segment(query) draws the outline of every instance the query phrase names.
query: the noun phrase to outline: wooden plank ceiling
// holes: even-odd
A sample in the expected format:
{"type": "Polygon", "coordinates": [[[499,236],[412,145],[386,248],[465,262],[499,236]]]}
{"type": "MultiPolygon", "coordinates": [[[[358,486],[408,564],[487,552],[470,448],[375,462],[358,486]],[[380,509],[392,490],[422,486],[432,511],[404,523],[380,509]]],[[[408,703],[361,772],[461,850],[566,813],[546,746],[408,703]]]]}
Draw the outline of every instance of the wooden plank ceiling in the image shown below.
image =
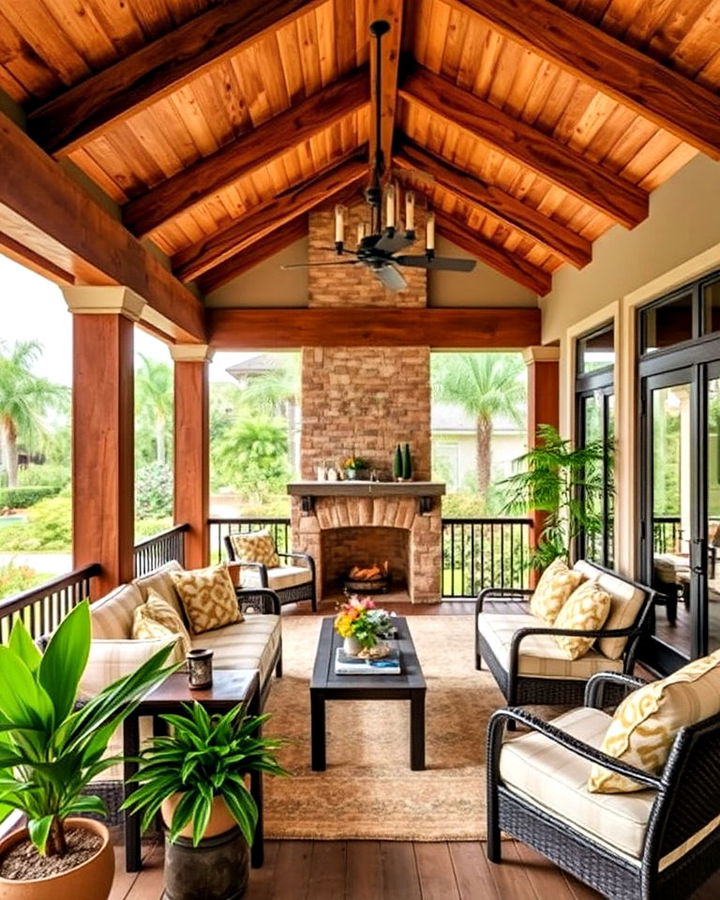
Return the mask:
{"type": "Polygon", "coordinates": [[[381,102],[383,150],[438,210],[438,229],[491,266],[542,294],[550,290],[552,273],[566,263],[580,268],[592,258],[592,242],[616,223],[631,229],[648,214],[648,195],[699,151],[720,159],[720,0],[308,0],[152,0],[0,0],[0,88],[25,109],[29,133],[45,151],[74,163],[121,207],[125,226],[137,236],[148,236],[170,259],[177,276],[210,291],[302,233],[308,209],[363,185],[371,146],[369,23],[378,17],[390,20],[381,102]],[[432,180],[412,175],[418,169],[432,175],[432,180]]]}

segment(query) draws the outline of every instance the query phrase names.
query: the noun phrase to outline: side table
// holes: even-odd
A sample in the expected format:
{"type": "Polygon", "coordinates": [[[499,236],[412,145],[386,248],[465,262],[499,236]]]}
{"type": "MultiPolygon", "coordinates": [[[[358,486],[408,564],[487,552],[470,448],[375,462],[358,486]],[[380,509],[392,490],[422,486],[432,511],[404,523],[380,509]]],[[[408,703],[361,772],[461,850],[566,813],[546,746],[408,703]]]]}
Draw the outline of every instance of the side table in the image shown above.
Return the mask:
{"type": "MultiPolygon", "coordinates": [[[[198,701],[211,713],[225,713],[239,703],[246,703],[249,716],[260,715],[259,674],[257,670],[243,670],[214,670],[213,675],[213,686],[207,690],[190,690],[186,674],[178,672],[172,674],[159,686],[142,699],[135,710],[124,722],[124,752],[126,756],[136,756],[139,752],[139,717],[179,713],[181,704],[198,701]]],[[[262,772],[252,772],[250,791],[258,807],[258,819],[255,837],[251,850],[251,863],[254,868],[261,867],[264,857],[262,772]]],[[[126,868],[128,872],[140,871],[141,866],[140,816],[125,813],[126,868]]],[[[124,764],[125,790],[126,797],[134,789],[134,785],[128,782],[129,777],[137,772],[138,764],[128,759],[124,764]]]]}

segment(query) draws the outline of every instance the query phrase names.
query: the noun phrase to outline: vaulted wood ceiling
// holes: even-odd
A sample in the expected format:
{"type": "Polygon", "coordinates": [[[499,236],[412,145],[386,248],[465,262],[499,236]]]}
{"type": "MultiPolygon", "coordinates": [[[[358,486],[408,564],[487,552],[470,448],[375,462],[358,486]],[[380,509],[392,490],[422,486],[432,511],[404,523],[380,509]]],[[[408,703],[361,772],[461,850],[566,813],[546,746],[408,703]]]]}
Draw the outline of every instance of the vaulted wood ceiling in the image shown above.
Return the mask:
{"type": "Polygon", "coordinates": [[[54,157],[69,159],[121,206],[124,224],[136,235],[150,237],[170,259],[176,276],[209,291],[304,233],[307,211],[331,198],[355,192],[367,177],[370,98],[369,22],[379,17],[391,21],[382,93],[383,149],[437,208],[439,231],[490,265],[543,295],[550,289],[552,273],[566,263],[580,268],[591,260],[593,242],[615,223],[631,229],[648,214],[648,195],[699,151],[720,159],[720,0],[308,0],[152,0],[0,0],[0,88],[25,109],[30,136],[54,157]],[[433,180],[413,178],[415,168],[432,174],[433,180]]]}

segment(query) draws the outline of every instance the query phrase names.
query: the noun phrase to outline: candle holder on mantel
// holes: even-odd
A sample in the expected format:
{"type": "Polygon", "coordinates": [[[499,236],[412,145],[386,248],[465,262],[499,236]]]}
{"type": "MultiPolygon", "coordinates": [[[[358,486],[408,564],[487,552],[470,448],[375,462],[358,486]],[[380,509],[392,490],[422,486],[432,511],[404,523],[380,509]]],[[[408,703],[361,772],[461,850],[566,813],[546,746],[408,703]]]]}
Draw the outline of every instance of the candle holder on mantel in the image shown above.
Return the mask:
{"type": "Polygon", "coordinates": [[[213,651],[210,649],[201,649],[200,648],[190,650],[187,655],[188,671],[188,685],[191,690],[199,690],[206,689],[212,686],[213,681],[212,670],[212,663],[213,651]]]}

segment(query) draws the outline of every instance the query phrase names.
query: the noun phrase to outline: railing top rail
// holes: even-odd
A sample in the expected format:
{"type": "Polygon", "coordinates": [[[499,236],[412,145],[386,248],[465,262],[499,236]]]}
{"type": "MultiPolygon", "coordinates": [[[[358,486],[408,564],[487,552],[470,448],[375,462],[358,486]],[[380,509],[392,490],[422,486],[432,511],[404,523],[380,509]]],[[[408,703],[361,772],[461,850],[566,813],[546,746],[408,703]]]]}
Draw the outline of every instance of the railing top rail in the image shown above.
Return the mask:
{"type": "Polygon", "coordinates": [[[442,516],[442,522],[450,524],[477,524],[502,525],[511,524],[532,525],[534,521],[530,518],[518,517],[497,517],[493,518],[483,517],[467,517],[459,518],[442,516]]]}
{"type": "Polygon", "coordinates": [[[159,540],[184,532],[188,531],[190,527],[188,523],[183,523],[157,533],[136,543],[134,546],[134,551],[137,551],[159,540]]]}
{"type": "Polygon", "coordinates": [[[97,562],[81,568],[32,588],[4,600],[0,600],[0,619],[25,607],[47,595],[55,593],[67,587],[77,584],[86,579],[100,574],[101,567],[97,562]]]}
{"type": "Polygon", "coordinates": [[[267,523],[276,524],[290,524],[290,517],[279,517],[262,516],[258,517],[214,517],[208,518],[208,524],[244,524],[242,523],[253,524],[267,523]]]}

